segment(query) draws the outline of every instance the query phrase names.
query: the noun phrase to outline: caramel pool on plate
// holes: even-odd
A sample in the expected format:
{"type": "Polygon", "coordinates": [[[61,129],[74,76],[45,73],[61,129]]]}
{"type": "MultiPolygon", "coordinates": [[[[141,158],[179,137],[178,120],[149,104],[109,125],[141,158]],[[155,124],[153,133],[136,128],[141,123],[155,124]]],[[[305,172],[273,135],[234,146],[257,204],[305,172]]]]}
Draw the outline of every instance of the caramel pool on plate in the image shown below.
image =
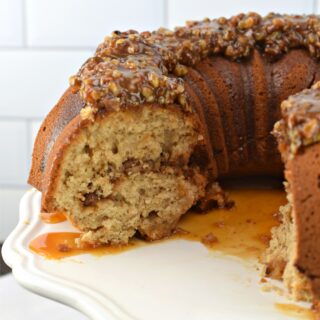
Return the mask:
{"type": "Polygon", "coordinates": [[[66,216],[64,212],[55,212],[49,213],[45,212],[41,212],[40,215],[41,220],[47,223],[53,224],[63,222],[67,220],[66,216]]]}
{"type": "Polygon", "coordinates": [[[29,246],[32,251],[49,259],[60,259],[68,257],[73,256],[84,254],[92,254],[100,256],[101,255],[121,253],[122,252],[139,246],[145,243],[139,240],[133,240],[130,244],[123,246],[94,246],[82,244],[80,245],[78,244],[78,240],[80,236],[80,233],[65,232],[53,232],[49,233],[42,234],[32,240],[29,246]]]}
{"type": "Polygon", "coordinates": [[[271,234],[271,228],[279,224],[279,220],[277,214],[280,206],[286,204],[286,199],[285,192],[280,189],[266,189],[264,190],[246,189],[232,190],[227,191],[231,199],[235,201],[234,207],[230,209],[219,209],[213,210],[206,214],[187,213],[180,221],[179,226],[182,230],[181,235],[178,234],[178,237],[189,240],[200,241],[210,249],[228,254],[245,258],[258,257],[266,248],[269,242],[271,234]]]}
{"type": "MultiPolygon", "coordinates": [[[[159,241],[157,243],[174,239],[181,239],[200,242],[211,250],[218,251],[231,255],[238,256],[244,258],[255,258],[260,256],[267,246],[270,236],[270,232],[271,228],[279,223],[277,213],[280,206],[286,203],[285,192],[279,189],[229,189],[228,192],[231,199],[235,201],[235,206],[230,209],[216,209],[204,214],[189,212],[183,216],[174,235],[168,239],[159,241]]],[[[144,245],[153,245],[150,243],[136,239],[132,240],[129,245],[116,247],[108,246],[95,247],[83,245],[79,247],[77,239],[79,239],[80,233],[61,232],[57,233],[53,233],[41,234],[30,243],[31,250],[50,259],[59,259],[80,254],[89,253],[97,255],[112,254],[118,253],[144,245]]],[[[48,220],[55,221],[54,215],[48,220]]]]}

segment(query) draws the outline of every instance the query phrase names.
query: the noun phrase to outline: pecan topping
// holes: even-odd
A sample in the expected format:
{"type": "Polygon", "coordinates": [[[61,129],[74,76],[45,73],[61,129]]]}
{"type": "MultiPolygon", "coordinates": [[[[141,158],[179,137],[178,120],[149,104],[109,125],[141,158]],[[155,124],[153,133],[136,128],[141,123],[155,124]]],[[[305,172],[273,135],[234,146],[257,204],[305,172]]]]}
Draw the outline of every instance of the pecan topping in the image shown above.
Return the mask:
{"type": "Polygon", "coordinates": [[[282,120],[278,121],[275,125],[273,133],[277,137],[281,151],[283,151],[289,156],[295,155],[302,147],[307,146],[320,141],[320,82],[318,82],[310,89],[306,89],[301,92],[290,97],[281,104],[282,116],[282,120]]]}
{"type": "Polygon", "coordinates": [[[192,112],[185,90],[183,77],[187,74],[188,68],[203,59],[211,55],[223,55],[231,59],[239,59],[250,55],[255,48],[272,57],[276,57],[286,52],[292,48],[306,48],[314,58],[320,58],[320,21],[318,16],[312,15],[283,15],[271,13],[264,17],[254,13],[235,15],[230,18],[209,19],[187,22],[186,26],[177,28],[173,31],[162,28],[156,31],[139,33],[133,30],[125,32],[114,31],[111,36],[106,37],[104,41],[97,49],[95,55],[86,62],[75,76],[71,77],[70,82],[74,92],[78,92],[85,101],[88,108],[81,114],[84,119],[92,119],[99,109],[108,107],[117,110],[124,105],[138,105],[144,103],[157,103],[162,105],[175,104],[180,106],[184,111],[192,112]]]}

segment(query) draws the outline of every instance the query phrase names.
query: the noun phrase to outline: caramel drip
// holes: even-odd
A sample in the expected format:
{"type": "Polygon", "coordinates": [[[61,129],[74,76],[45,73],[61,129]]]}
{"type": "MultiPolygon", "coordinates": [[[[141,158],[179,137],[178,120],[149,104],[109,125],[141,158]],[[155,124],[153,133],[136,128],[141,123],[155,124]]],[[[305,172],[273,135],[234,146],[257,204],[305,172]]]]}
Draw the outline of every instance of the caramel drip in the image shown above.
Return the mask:
{"type": "Polygon", "coordinates": [[[60,259],[72,256],[75,256],[83,254],[93,254],[98,256],[110,254],[115,254],[123,252],[137,247],[143,244],[143,242],[138,240],[134,240],[127,245],[123,246],[95,246],[87,244],[80,244],[79,240],[81,233],[65,232],[53,232],[49,233],[42,234],[38,236],[30,242],[29,247],[32,251],[38,254],[43,256],[48,259],[60,259]]]}
{"type": "Polygon", "coordinates": [[[271,228],[279,224],[277,213],[280,206],[286,203],[285,195],[282,190],[263,190],[246,189],[242,190],[229,190],[230,198],[235,201],[235,206],[231,209],[224,209],[214,210],[206,214],[199,214],[189,213],[183,216],[179,224],[180,233],[177,233],[176,237],[192,241],[199,241],[206,245],[209,249],[244,258],[258,258],[263,253],[267,246],[271,236],[270,232],[271,228]]]}
{"type": "Polygon", "coordinates": [[[39,214],[41,215],[40,216],[41,220],[45,222],[45,223],[54,224],[66,221],[67,218],[66,217],[65,213],[61,212],[53,212],[51,213],[43,212],[39,214]]]}
{"type": "MultiPolygon", "coordinates": [[[[133,30],[122,32],[116,31],[99,46],[94,56],[86,62],[76,76],[72,77],[71,84],[92,109],[107,108],[117,108],[121,105],[138,105],[143,103],[178,104],[184,111],[191,111],[185,94],[183,77],[188,71],[188,66],[193,66],[207,57],[212,55],[228,57],[233,60],[248,57],[255,48],[272,58],[278,57],[294,48],[305,48],[313,56],[320,57],[318,34],[320,27],[319,18],[314,15],[305,16],[283,15],[271,13],[264,17],[254,13],[236,15],[230,18],[208,19],[201,21],[190,22],[184,27],[177,28],[173,31],[162,28],[156,31],[139,33],[133,30]]],[[[87,110],[82,114],[88,117],[97,110],[87,110]]]]}

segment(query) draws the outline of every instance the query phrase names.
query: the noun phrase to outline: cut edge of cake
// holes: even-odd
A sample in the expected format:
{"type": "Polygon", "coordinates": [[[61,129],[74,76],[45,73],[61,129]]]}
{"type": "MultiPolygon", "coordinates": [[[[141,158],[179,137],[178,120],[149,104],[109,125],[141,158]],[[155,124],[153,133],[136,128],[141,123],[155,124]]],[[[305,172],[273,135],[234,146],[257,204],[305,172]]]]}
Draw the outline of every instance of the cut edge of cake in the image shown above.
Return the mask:
{"type": "Polygon", "coordinates": [[[279,148],[285,167],[286,188],[288,204],[280,208],[281,225],[272,229],[272,238],[262,260],[265,266],[265,275],[275,279],[282,279],[291,299],[315,302],[320,293],[320,233],[318,229],[320,222],[320,101],[320,82],[318,82],[310,89],[306,89],[282,102],[281,108],[282,112],[282,119],[275,124],[274,134],[277,138],[279,148]]]}
{"type": "Polygon", "coordinates": [[[64,133],[60,135],[48,158],[49,169],[45,173],[43,186],[42,209],[48,212],[57,211],[64,211],[72,223],[83,232],[80,240],[93,244],[125,244],[137,233],[150,240],[156,240],[170,235],[176,226],[179,218],[201,199],[205,197],[208,178],[205,159],[201,156],[201,164],[197,160],[204,144],[198,120],[193,114],[187,114],[174,107],[150,105],[146,104],[118,111],[101,114],[94,122],[89,119],[73,119],[67,127],[64,133]]]}

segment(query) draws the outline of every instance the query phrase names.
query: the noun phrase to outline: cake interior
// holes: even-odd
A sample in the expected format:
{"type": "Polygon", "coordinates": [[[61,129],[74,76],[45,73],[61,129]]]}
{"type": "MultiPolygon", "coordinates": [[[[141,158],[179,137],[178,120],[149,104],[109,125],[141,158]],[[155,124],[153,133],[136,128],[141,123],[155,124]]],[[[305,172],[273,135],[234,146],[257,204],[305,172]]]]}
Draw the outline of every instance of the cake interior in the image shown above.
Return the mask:
{"type": "Polygon", "coordinates": [[[285,286],[288,290],[289,297],[294,300],[311,301],[313,297],[311,289],[311,285],[309,279],[295,267],[296,249],[297,243],[294,216],[292,213],[292,206],[290,202],[284,206],[280,207],[279,212],[281,222],[279,226],[275,227],[271,230],[272,232],[271,240],[267,249],[262,258],[262,261],[265,267],[264,272],[265,275],[274,279],[283,280],[285,286]]]}
{"type": "MultiPolygon", "coordinates": [[[[61,177],[57,181],[54,209],[67,212],[69,218],[82,232],[81,241],[94,245],[106,243],[114,245],[125,244],[135,235],[140,235],[149,240],[156,240],[170,235],[183,215],[206,194],[207,179],[201,167],[192,159],[202,138],[193,119],[178,111],[173,111],[169,108],[155,108],[151,106],[143,106],[134,110],[129,109],[111,113],[83,129],[67,148],[60,172],[61,177]]],[[[270,244],[261,261],[266,265],[265,275],[277,279],[283,279],[293,299],[310,301],[312,297],[310,282],[295,266],[296,240],[291,202],[280,208],[281,224],[273,229],[270,244]]],[[[243,183],[246,179],[239,179],[235,184],[243,183]]]]}
{"type": "Polygon", "coordinates": [[[176,110],[174,112],[168,108],[155,108],[150,105],[131,110],[124,110],[112,113],[86,127],[67,148],[61,170],[61,176],[57,183],[54,207],[68,212],[68,217],[83,232],[82,241],[94,243],[126,244],[132,236],[138,233],[151,240],[159,239],[170,234],[181,216],[205,194],[206,179],[196,164],[192,163],[191,156],[202,137],[195,127],[194,120],[176,110]]]}

